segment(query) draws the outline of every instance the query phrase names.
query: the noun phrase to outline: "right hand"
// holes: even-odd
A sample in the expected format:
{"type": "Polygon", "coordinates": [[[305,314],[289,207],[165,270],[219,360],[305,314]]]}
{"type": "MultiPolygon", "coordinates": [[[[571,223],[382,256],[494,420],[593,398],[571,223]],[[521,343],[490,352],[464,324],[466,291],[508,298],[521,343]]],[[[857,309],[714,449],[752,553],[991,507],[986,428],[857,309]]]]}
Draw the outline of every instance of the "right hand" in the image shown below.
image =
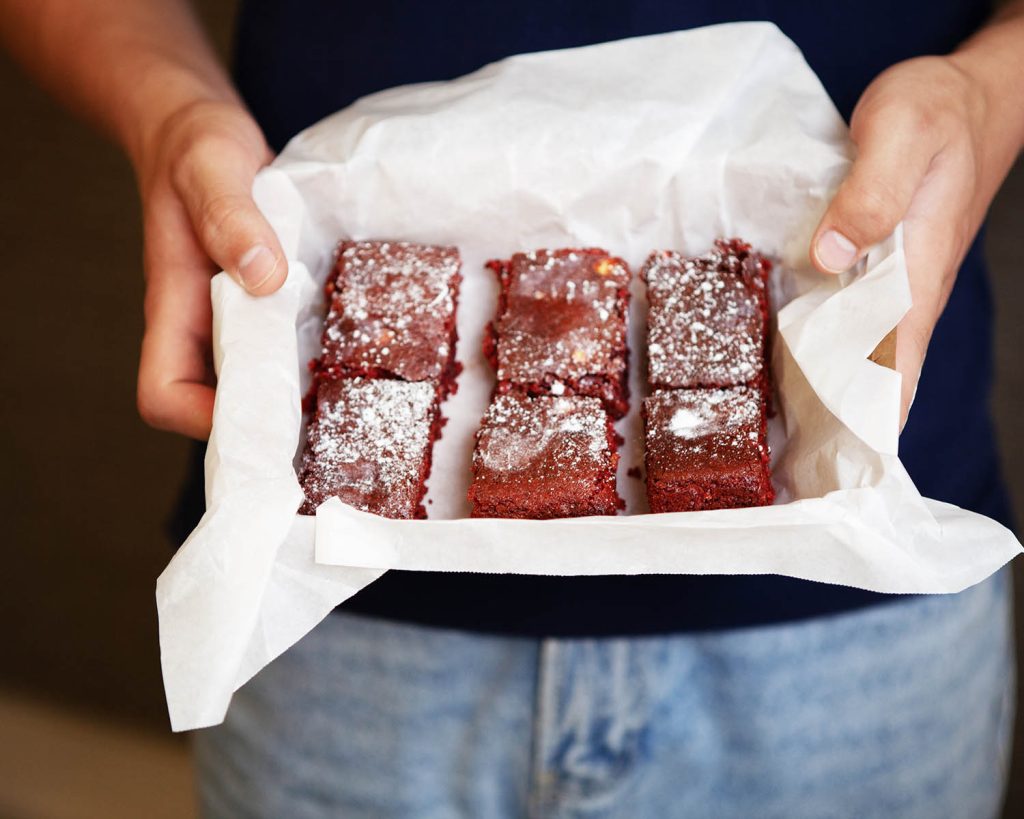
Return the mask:
{"type": "Polygon", "coordinates": [[[817,228],[810,258],[822,273],[844,273],[903,222],[912,306],[898,325],[895,343],[895,368],[902,376],[901,423],[906,423],[931,336],[953,288],[956,275],[993,199],[1021,148],[1019,106],[1005,80],[1008,70],[1004,61],[989,62],[989,50],[983,49],[984,61],[971,51],[943,57],[920,57],[892,65],[868,86],[852,114],[850,135],[858,149],[857,157],[817,228]]]}
{"type": "Polygon", "coordinates": [[[287,276],[287,263],[275,233],[251,199],[255,173],[273,158],[254,119],[238,103],[203,101],[183,107],[164,122],[135,161],[143,207],[146,281],[145,325],[138,379],[137,401],[140,415],[151,426],[205,440],[210,434],[214,401],[214,379],[211,350],[212,318],[210,292],[210,276],[223,268],[252,295],[266,295],[279,289],[287,276]]]}

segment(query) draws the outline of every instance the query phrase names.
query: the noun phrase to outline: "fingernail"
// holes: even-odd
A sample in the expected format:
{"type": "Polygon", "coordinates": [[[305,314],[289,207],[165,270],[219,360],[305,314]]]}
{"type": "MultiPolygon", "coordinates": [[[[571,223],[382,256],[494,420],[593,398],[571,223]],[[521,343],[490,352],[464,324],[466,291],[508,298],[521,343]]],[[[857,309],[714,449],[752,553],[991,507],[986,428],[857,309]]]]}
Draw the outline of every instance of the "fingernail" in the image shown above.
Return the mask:
{"type": "Polygon", "coordinates": [[[820,264],[832,273],[842,273],[849,269],[856,261],[857,249],[853,242],[837,231],[830,229],[820,236],[816,245],[815,254],[820,264]]]}
{"type": "Polygon", "coordinates": [[[245,289],[250,292],[257,289],[272,277],[278,266],[278,258],[266,246],[256,245],[248,250],[241,258],[238,271],[238,279],[245,289]]]}

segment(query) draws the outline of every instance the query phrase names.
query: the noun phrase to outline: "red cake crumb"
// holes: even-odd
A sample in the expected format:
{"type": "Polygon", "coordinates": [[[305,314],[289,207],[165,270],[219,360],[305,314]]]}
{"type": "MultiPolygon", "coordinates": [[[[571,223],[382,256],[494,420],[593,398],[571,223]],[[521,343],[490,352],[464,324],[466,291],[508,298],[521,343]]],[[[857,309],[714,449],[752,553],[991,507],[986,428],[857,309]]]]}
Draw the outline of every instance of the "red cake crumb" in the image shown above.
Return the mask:
{"type": "Polygon", "coordinates": [[[412,383],[397,380],[353,378],[321,382],[318,388],[316,412],[309,430],[300,479],[307,500],[299,512],[311,515],[324,500],[334,497],[360,509],[391,518],[426,517],[422,502],[431,465],[432,444],[441,430],[435,384],[429,381],[412,383]]]}
{"type": "Polygon", "coordinates": [[[671,512],[770,505],[774,498],[769,469],[769,452],[766,440],[766,419],[763,398],[759,388],[738,387],[727,389],[703,389],[659,391],[643,401],[643,413],[646,447],[645,459],[649,505],[652,512],[671,512]]]}
{"type": "Polygon", "coordinates": [[[766,331],[768,319],[767,280],[771,263],[738,239],[716,241],[714,250],[702,256],[689,258],[676,251],[653,252],[644,265],[641,275],[647,285],[650,308],[648,318],[648,376],[652,389],[759,385],[766,391],[766,331]]]}
{"type": "Polygon", "coordinates": [[[457,338],[455,317],[460,281],[460,258],[457,248],[385,241],[341,242],[334,273],[326,287],[330,301],[323,338],[323,349],[317,372],[319,380],[343,377],[397,378],[408,381],[437,380],[441,400],[453,389],[458,370],[454,357],[457,338]]]}
{"type": "Polygon", "coordinates": [[[468,492],[473,517],[544,519],[614,514],[625,505],[616,493],[615,472],[618,460],[611,421],[598,399],[589,397],[526,396],[516,393],[497,395],[488,409],[478,434],[473,459],[474,480],[468,492]]]}
{"type": "Polygon", "coordinates": [[[641,468],[638,466],[634,466],[627,469],[627,476],[633,479],[637,480],[641,480],[643,476],[641,468]]]}
{"type": "Polygon", "coordinates": [[[626,315],[628,306],[630,273],[626,263],[599,248],[540,250],[516,254],[507,261],[490,261],[489,265],[498,275],[501,287],[498,312],[485,341],[485,353],[496,370],[499,392],[519,391],[529,395],[580,395],[600,398],[611,415],[620,419],[628,410],[626,315]]]}

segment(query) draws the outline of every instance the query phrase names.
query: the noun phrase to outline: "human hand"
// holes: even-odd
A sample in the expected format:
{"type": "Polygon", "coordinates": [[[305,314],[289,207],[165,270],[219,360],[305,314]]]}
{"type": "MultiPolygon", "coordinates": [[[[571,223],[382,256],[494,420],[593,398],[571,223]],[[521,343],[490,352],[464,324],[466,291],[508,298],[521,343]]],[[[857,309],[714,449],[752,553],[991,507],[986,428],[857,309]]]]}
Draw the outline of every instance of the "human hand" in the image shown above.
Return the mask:
{"type": "Polygon", "coordinates": [[[44,86],[112,137],[129,155],[137,176],[143,205],[146,273],[145,329],[139,370],[137,400],[140,413],[150,425],[204,439],[209,436],[214,398],[211,352],[210,274],[224,268],[252,294],[261,295],[276,291],[287,277],[286,263],[277,238],[250,198],[255,172],[271,158],[259,128],[246,111],[186,0],[0,0],[0,40],[44,86]]]}
{"type": "Polygon", "coordinates": [[[906,421],[932,331],[946,303],[959,268],[993,198],[1020,149],[1022,136],[1017,115],[1006,116],[1008,85],[989,60],[975,62],[972,51],[947,57],[924,57],[897,64],[880,75],[863,94],[851,118],[851,137],[857,148],[857,159],[824,215],[812,241],[811,260],[821,272],[838,273],[847,270],[903,221],[907,262],[913,306],[897,327],[895,365],[902,376],[901,426],[906,421]]]}
{"type": "Polygon", "coordinates": [[[145,327],[138,378],[137,401],[140,414],[149,425],[200,439],[209,437],[214,403],[214,380],[211,352],[211,326],[210,277],[220,269],[227,271],[250,293],[263,296],[277,290],[287,277],[287,263],[275,234],[251,198],[254,175],[272,156],[257,125],[242,106],[232,101],[204,101],[188,105],[168,118],[147,142],[146,148],[134,158],[143,206],[146,284],[145,327]]]}

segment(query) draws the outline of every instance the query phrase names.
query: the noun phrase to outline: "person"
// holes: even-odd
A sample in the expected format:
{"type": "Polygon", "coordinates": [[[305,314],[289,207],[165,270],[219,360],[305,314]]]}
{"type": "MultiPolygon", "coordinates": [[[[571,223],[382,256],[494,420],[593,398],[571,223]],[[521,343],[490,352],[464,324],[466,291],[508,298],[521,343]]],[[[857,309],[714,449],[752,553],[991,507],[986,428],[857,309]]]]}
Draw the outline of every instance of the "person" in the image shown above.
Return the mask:
{"type": "MultiPolygon", "coordinates": [[[[1005,782],[1014,705],[1008,578],[1005,571],[956,596],[895,597],[777,577],[527,578],[392,572],[359,594],[238,693],[224,724],[195,736],[203,811],[210,817],[804,816],[980,817],[997,815],[1005,782]]],[[[145,227],[146,321],[138,378],[138,410],[151,425],[204,440],[210,430],[215,385],[210,368],[210,274],[224,268],[254,297],[273,293],[288,275],[280,244],[250,197],[254,175],[295,132],[366,93],[407,82],[448,79],[510,54],[744,19],[771,19],[798,44],[849,123],[858,155],[814,235],[809,254],[823,276],[845,271],[903,220],[914,306],[897,328],[896,365],[903,377],[902,459],[923,493],[1010,522],[987,405],[991,374],[991,307],[978,232],[990,203],[1024,142],[1024,1],[1009,2],[995,14],[980,0],[949,0],[815,4],[736,0],[660,3],[653,0],[552,0],[491,4],[247,0],[240,9],[234,86],[213,55],[183,0],[0,0],[0,34],[14,55],[57,95],[108,132],[126,150],[138,178],[145,227]]]]}

